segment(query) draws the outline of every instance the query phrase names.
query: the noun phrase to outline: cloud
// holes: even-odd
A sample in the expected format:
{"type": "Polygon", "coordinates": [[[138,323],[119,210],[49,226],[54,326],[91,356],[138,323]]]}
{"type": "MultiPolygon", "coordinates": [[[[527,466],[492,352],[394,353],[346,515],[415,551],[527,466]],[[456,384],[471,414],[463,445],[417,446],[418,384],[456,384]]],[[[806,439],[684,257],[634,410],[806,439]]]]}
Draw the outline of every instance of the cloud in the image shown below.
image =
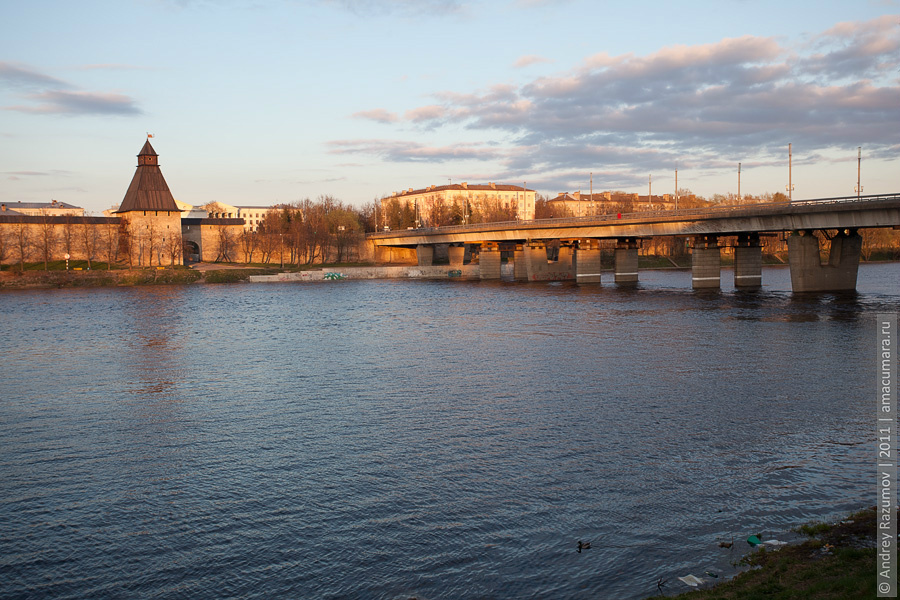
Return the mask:
{"type": "Polygon", "coordinates": [[[103,64],[90,64],[77,67],[80,70],[115,70],[119,71],[126,70],[152,70],[152,67],[141,66],[117,63],[105,63],[103,64]]]}
{"type": "Polygon", "coordinates": [[[29,113],[43,114],[86,115],[132,115],[143,114],[132,98],[117,93],[97,93],[74,91],[74,92],[55,90],[25,96],[35,104],[3,107],[7,110],[29,113]]]}
{"type": "Polygon", "coordinates": [[[482,144],[459,144],[439,147],[429,146],[414,142],[364,139],[366,140],[341,140],[329,142],[330,152],[337,154],[355,154],[374,155],[391,162],[444,162],[452,160],[489,160],[498,158],[503,155],[494,147],[487,147],[482,144]]]}
{"type": "Polygon", "coordinates": [[[30,171],[27,170],[23,171],[11,171],[3,172],[1,173],[13,177],[19,178],[20,176],[25,177],[58,177],[62,176],[63,177],[71,175],[71,172],[64,170],[38,171],[30,171]]]}
{"type": "Polygon", "coordinates": [[[355,118],[365,119],[387,124],[396,122],[399,118],[396,114],[388,112],[387,110],[379,108],[370,110],[357,112],[351,116],[355,118]]]}
{"type": "Polygon", "coordinates": [[[553,61],[536,55],[526,55],[517,59],[513,65],[514,68],[522,68],[536,64],[543,63],[548,63],[553,61]]]}
{"type": "Polygon", "coordinates": [[[417,123],[433,121],[441,119],[445,115],[446,109],[439,105],[428,105],[407,111],[404,115],[404,119],[417,123]]]}
{"type": "Polygon", "coordinates": [[[520,179],[523,173],[537,173],[548,181],[563,182],[569,173],[614,167],[623,182],[644,180],[652,169],[673,169],[689,158],[694,169],[723,169],[743,159],[764,163],[781,157],[789,141],[809,158],[864,141],[871,155],[890,156],[888,149],[897,147],[896,132],[900,130],[900,82],[900,17],[888,16],[866,22],[838,24],[801,45],[784,44],[770,37],[744,36],[707,44],[669,46],[644,56],[599,54],[588,56],[574,69],[536,78],[521,85],[495,85],[480,91],[448,91],[433,93],[435,102],[405,111],[402,119],[422,127],[482,132],[501,144],[493,148],[463,144],[436,148],[378,139],[337,147],[334,151],[376,155],[386,161],[447,161],[462,157],[496,161],[509,179],[520,179]]]}
{"type": "Polygon", "coordinates": [[[365,16],[384,16],[389,15],[412,16],[426,16],[430,15],[443,16],[464,13],[464,4],[457,0],[323,0],[326,4],[337,6],[355,14],[365,16]]]}
{"type": "Polygon", "coordinates": [[[33,69],[15,65],[7,62],[0,62],[0,80],[23,91],[32,90],[27,93],[23,93],[18,96],[29,103],[1,107],[5,110],[36,114],[91,115],[135,115],[142,114],[134,99],[118,93],[106,92],[92,92],[79,90],[67,82],[44,74],[33,69]]]}
{"type": "Polygon", "coordinates": [[[16,65],[12,63],[4,61],[0,61],[0,81],[11,87],[28,88],[66,88],[71,87],[66,82],[39,72],[23,65],[16,65]]]}

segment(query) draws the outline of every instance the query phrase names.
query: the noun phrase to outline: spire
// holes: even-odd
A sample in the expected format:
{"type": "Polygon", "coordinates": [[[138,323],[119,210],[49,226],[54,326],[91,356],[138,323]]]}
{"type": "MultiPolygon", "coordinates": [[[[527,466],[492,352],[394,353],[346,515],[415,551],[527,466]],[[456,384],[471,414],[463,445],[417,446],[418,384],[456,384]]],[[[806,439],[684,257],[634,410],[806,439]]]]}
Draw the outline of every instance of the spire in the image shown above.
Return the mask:
{"type": "Polygon", "coordinates": [[[133,179],[117,212],[122,213],[132,211],[169,211],[180,212],[158,165],[158,155],[147,139],[138,156],[138,164],[133,179]]]}

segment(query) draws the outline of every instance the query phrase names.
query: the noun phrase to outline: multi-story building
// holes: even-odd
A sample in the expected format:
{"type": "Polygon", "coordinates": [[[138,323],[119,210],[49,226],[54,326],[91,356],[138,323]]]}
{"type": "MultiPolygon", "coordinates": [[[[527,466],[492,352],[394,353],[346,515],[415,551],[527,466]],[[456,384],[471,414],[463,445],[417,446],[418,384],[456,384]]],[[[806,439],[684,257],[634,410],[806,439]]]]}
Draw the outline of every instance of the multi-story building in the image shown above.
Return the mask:
{"type": "Polygon", "coordinates": [[[196,218],[241,218],[244,222],[244,229],[256,231],[268,212],[281,207],[273,206],[236,206],[217,201],[211,202],[204,205],[192,205],[176,200],[179,206],[187,217],[196,218]]]}
{"type": "Polygon", "coordinates": [[[15,211],[20,214],[31,216],[84,216],[84,208],[79,207],[63,202],[53,200],[50,202],[16,202],[5,205],[7,209],[15,211]]]}
{"type": "Polygon", "coordinates": [[[650,196],[621,192],[606,192],[589,194],[561,192],[554,198],[546,202],[552,215],[556,217],[569,216],[583,216],[608,214],[670,210],[675,208],[674,199],[668,194],[650,196]]]}
{"type": "MultiPolygon", "coordinates": [[[[482,184],[472,184],[464,183],[438,186],[433,185],[422,189],[409,189],[381,199],[382,216],[392,202],[412,208],[415,212],[417,225],[424,227],[443,225],[437,215],[445,209],[453,208],[462,214],[464,222],[469,220],[475,213],[507,215],[511,219],[530,220],[534,218],[535,202],[535,191],[521,186],[494,183],[482,184]]],[[[384,225],[386,220],[380,215],[379,224],[384,225]]]]}

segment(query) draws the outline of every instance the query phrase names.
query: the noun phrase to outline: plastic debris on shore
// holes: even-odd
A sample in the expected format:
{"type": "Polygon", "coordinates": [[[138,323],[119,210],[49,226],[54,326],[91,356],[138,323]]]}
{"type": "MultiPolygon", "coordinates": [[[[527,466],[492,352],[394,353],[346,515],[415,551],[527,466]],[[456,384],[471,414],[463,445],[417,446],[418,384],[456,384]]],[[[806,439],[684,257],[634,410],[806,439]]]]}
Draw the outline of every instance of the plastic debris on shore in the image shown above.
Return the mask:
{"type": "Polygon", "coordinates": [[[678,577],[678,579],[687,585],[692,587],[696,587],[704,583],[704,580],[693,575],[689,573],[689,575],[678,577]]]}
{"type": "Polygon", "coordinates": [[[757,546],[762,543],[761,538],[757,535],[752,535],[747,538],[747,543],[752,546],[757,546]]]}

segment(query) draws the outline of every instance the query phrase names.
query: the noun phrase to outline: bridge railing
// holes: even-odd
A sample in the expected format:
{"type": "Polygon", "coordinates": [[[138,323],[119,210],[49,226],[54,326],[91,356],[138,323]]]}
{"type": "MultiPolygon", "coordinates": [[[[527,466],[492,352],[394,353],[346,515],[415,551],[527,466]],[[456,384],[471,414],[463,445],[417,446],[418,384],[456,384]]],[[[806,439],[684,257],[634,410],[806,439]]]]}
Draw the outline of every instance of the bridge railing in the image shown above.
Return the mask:
{"type": "Polygon", "coordinates": [[[862,204],[892,200],[900,200],[900,193],[888,194],[838,197],[781,202],[760,203],[671,210],[649,211],[625,213],[611,213],[595,215],[507,221],[419,228],[386,232],[367,232],[367,237],[378,235],[389,237],[401,237],[408,235],[428,234],[437,232],[452,233],[482,231],[495,229],[534,228],[550,226],[572,226],[592,224],[599,222],[641,220],[664,218],[672,220],[683,220],[687,218],[707,218],[728,215],[740,216],[774,208],[780,208],[835,204],[862,204]]]}

